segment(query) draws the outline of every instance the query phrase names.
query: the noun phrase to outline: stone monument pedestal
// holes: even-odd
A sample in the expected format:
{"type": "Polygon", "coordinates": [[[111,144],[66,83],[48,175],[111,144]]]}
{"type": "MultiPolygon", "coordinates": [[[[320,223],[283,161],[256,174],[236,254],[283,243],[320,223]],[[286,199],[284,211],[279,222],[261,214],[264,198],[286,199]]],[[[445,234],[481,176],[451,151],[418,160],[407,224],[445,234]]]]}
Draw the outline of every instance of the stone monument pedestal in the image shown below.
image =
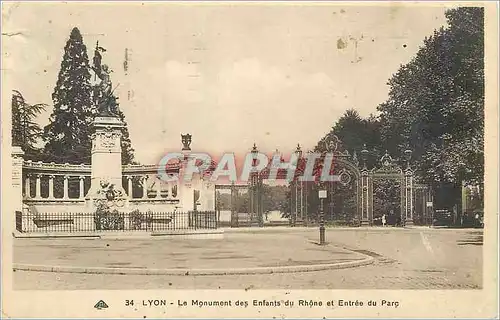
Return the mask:
{"type": "Polygon", "coordinates": [[[194,192],[197,186],[197,178],[194,174],[192,181],[185,181],[184,176],[184,171],[186,167],[189,160],[190,154],[189,150],[184,150],[184,148],[182,152],[184,155],[184,159],[180,162],[182,162],[179,172],[179,190],[178,190],[180,201],[180,211],[185,212],[194,211],[194,192]]]}
{"type": "Polygon", "coordinates": [[[91,165],[91,186],[86,196],[87,207],[91,209],[95,208],[97,202],[107,201],[107,196],[110,196],[109,192],[113,193],[115,203],[111,204],[118,209],[128,207],[128,197],[122,185],[121,140],[123,124],[117,117],[111,116],[97,116],[94,121],[95,132],[92,138],[91,165]]]}

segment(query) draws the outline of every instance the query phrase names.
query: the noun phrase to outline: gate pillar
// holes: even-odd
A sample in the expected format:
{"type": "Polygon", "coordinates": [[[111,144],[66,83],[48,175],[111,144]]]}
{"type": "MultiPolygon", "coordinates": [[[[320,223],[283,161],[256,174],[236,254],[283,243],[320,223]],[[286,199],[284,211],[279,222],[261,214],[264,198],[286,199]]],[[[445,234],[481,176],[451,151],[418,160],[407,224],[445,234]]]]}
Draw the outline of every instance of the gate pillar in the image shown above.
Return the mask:
{"type": "MultiPolygon", "coordinates": [[[[14,203],[14,211],[22,211],[23,206],[22,203],[23,198],[22,183],[22,178],[23,176],[22,171],[23,157],[24,153],[20,146],[12,146],[12,184],[13,196],[10,200],[14,203]]],[[[26,191],[26,197],[29,198],[29,188],[26,191]]],[[[29,186],[29,184],[26,185],[29,186]]]]}
{"type": "Polygon", "coordinates": [[[411,169],[407,168],[404,173],[404,204],[405,224],[408,225],[413,225],[413,173],[411,169]]]}
{"type": "Polygon", "coordinates": [[[371,200],[370,193],[371,181],[368,170],[364,168],[361,173],[361,225],[365,226],[367,225],[371,225],[370,215],[370,206],[371,200]]]}
{"type": "Polygon", "coordinates": [[[236,204],[237,195],[237,191],[234,184],[234,180],[231,185],[231,198],[230,196],[231,202],[230,200],[231,208],[231,227],[238,227],[239,225],[239,218],[237,209],[236,204]]]}

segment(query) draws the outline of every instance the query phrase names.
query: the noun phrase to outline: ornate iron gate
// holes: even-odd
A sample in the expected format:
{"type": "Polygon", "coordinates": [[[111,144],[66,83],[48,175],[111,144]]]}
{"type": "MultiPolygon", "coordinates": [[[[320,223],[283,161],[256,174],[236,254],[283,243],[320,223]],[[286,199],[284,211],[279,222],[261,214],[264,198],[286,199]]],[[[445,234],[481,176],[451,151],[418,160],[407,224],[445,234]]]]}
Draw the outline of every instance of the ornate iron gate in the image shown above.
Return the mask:
{"type": "Polygon", "coordinates": [[[216,210],[219,223],[221,226],[240,227],[258,225],[258,216],[252,211],[251,204],[252,195],[249,185],[239,185],[232,183],[230,184],[219,184],[215,186],[216,198],[216,210]],[[230,191],[229,197],[224,196],[223,190],[230,191]],[[230,213],[230,217],[223,215],[229,211],[230,213]]]}
{"type": "MultiPolygon", "coordinates": [[[[322,184],[329,192],[326,201],[327,208],[326,213],[327,220],[343,219],[350,225],[373,225],[375,216],[390,213],[387,211],[400,211],[394,214],[398,219],[400,225],[413,224],[415,207],[415,199],[419,193],[419,223],[427,218],[427,210],[425,205],[429,194],[421,191],[427,188],[420,185],[414,190],[414,173],[410,166],[411,150],[405,150],[403,155],[406,165],[404,169],[386,151],[372,170],[367,168],[367,157],[370,152],[365,147],[361,150],[362,166],[359,162],[355,151],[352,155],[346,150],[341,151],[341,141],[334,135],[322,141],[324,154],[329,154],[333,156],[334,172],[337,176],[338,180],[322,184]],[[375,210],[374,185],[384,180],[390,182],[392,192],[398,189],[399,201],[386,204],[375,210]]],[[[264,226],[263,189],[263,182],[269,173],[269,168],[259,172],[251,172],[249,183],[244,185],[216,185],[217,211],[220,216],[221,209],[218,192],[225,189],[231,191],[230,203],[231,217],[230,223],[231,227],[248,226],[264,226]],[[240,195],[240,190],[247,190],[246,203],[243,207],[235,201],[240,195]]],[[[288,209],[289,218],[292,226],[299,222],[317,219],[317,209],[310,205],[316,200],[318,187],[316,182],[304,182],[295,178],[290,183],[290,201],[288,209]]],[[[299,161],[305,161],[299,146],[296,151],[299,161]]],[[[258,151],[255,143],[251,152],[256,155],[258,151]]],[[[277,179],[285,179],[285,175],[278,173],[277,179]]]]}
{"type": "Polygon", "coordinates": [[[399,207],[400,213],[396,215],[399,217],[398,224],[404,225],[409,224],[413,224],[413,172],[410,167],[409,163],[411,155],[411,151],[405,151],[407,166],[404,171],[386,151],[380,160],[380,166],[368,171],[366,165],[366,156],[368,152],[366,148],[361,151],[364,156],[364,163],[361,171],[362,191],[362,224],[372,225],[374,220],[374,182],[385,180],[393,181],[399,183],[400,193],[400,202],[399,207]]]}

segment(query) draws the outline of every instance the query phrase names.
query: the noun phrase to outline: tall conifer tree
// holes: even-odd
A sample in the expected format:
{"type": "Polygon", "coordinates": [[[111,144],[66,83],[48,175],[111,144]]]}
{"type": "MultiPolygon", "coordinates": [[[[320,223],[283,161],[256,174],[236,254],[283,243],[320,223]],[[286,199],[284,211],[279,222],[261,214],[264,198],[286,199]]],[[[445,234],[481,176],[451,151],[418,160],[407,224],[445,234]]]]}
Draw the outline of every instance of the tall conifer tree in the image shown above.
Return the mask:
{"type": "MultiPolygon", "coordinates": [[[[79,29],[75,27],[72,31],[69,39],[66,44],[57,83],[52,96],[54,107],[49,123],[44,129],[44,138],[46,142],[44,150],[46,161],[52,161],[60,163],[90,163],[91,157],[91,138],[93,131],[93,121],[97,111],[97,104],[103,93],[99,91],[100,86],[92,83],[93,72],[102,72],[95,67],[101,68],[101,61],[102,57],[100,53],[106,51],[101,47],[96,48],[93,64],[91,68],[89,61],[86,47],[79,29]]],[[[135,162],[127,126],[123,129],[122,146],[122,163],[127,164],[135,162]]],[[[113,114],[126,124],[124,115],[119,106],[117,96],[113,95],[109,100],[113,114]]]]}
{"type": "Polygon", "coordinates": [[[64,54],[57,82],[52,96],[54,109],[50,117],[50,122],[44,129],[44,135],[47,142],[44,149],[47,159],[52,161],[72,163],[90,163],[91,147],[91,123],[93,119],[92,111],[93,107],[91,98],[90,69],[86,47],[79,29],[74,27],[64,49],[64,54]]]}

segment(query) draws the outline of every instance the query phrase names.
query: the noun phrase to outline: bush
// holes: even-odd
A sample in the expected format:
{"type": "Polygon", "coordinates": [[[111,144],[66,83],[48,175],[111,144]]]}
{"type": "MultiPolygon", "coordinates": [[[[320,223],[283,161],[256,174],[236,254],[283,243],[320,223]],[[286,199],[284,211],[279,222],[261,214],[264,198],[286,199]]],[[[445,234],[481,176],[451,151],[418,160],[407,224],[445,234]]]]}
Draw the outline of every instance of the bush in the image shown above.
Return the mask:
{"type": "Polygon", "coordinates": [[[102,206],[99,206],[96,211],[95,215],[94,220],[96,226],[96,230],[124,230],[125,225],[124,220],[124,214],[118,212],[116,209],[111,212],[107,210],[102,206]]]}
{"type": "Polygon", "coordinates": [[[130,229],[135,230],[140,230],[142,225],[142,223],[144,220],[144,214],[143,214],[137,209],[136,209],[129,214],[129,219],[130,229]]]}

